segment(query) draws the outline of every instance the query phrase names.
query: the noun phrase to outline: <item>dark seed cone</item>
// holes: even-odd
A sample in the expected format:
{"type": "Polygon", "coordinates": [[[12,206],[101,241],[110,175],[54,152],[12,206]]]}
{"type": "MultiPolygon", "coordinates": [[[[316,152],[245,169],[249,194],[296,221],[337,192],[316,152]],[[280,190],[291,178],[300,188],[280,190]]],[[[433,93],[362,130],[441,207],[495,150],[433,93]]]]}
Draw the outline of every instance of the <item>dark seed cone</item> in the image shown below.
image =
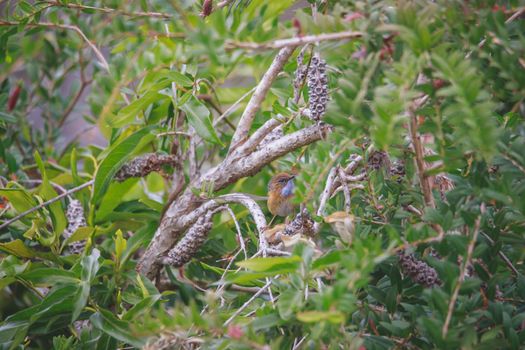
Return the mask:
{"type": "Polygon", "coordinates": [[[326,72],[326,62],[320,58],[317,52],[311,59],[310,66],[308,72],[307,80],[309,95],[309,99],[310,119],[314,121],[318,121],[322,118],[326,111],[327,104],[329,99],[328,92],[328,78],[326,72]]]}
{"type": "Polygon", "coordinates": [[[367,166],[372,169],[377,170],[383,167],[387,168],[390,172],[391,164],[388,154],[384,151],[372,151],[368,157],[368,161],[367,166]]]}
{"type": "Polygon", "coordinates": [[[412,254],[407,254],[404,252],[399,252],[398,254],[399,264],[404,274],[409,276],[414,282],[422,285],[426,287],[431,287],[440,285],[441,281],[438,276],[436,270],[424,262],[418,259],[412,254]]]}
{"type": "MultiPolygon", "coordinates": [[[[70,237],[78,228],[86,226],[86,221],[84,215],[84,210],[80,201],[76,200],[71,200],[67,208],[66,217],[68,221],[68,225],[63,234],[66,239],[70,237]]],[[[70,252],[74,254],[78,254],[82,252],[85,246],[85,241],[77,241],[69,244],[69,248],[70,252]]]]}
{"type": "Polygon", "coordinates": [[[174,155],[169,155],[158,153],[148,153],[135,158],[122,166],[115,176],[115,180],[121,182],[129,178],[134,177],[142,177],[146,176],[152,172],[159,171],[163,165],[175,165],[177,161],[177,157],[174,155]]]}
{"type": "Polygon", "coordinates": [[[451,190],[455,187],[454,182],[447,176],[443,174],[439,174],[435,176],[434,183],[438,188],[440,193],[441,198],[445,203],[446,201],[446,193],[451,190]]]}
{"type": "Polygon", "coordinates": [[[302,208],[301,212],[288,224],[286,226],[283,232],[284,235],[290,236],[298,234],[311,237],[315,234],[314,226],[314,222],[306,208],[302,208]]]}
{"type": "Polygon", "coordinates": [[[208,212],[197,220],[190,228],[185,236],[169,251],[167,256],[163,262],[166,265],[170,265],[174,267],[180,267],[190,261],[192,257],[196,254],[202,245],[204,243],[213,224],[212,217],[217,212],[224,209],[224,207],[219,207],[218,209],[208,212]]]}
{"type": "Polygon", "coordinates": [[[297,68],[295,72],[295,78],[293,83],[294,85],[294,100],[298,101],[301,88],[302,87],[304,82],[305,82],[308,69],[307,65],[304,64],[304,51],[306,50],[302,49],[297,58],[297,68]]]}
{"type": "Polygon", "coordinates": [[[389,170],[390,175],[393,179],[399,183],[401,183],[406,174],[406,171],[404,161],[400,160],[397,160],[393,162],[392,163],[389,170]]]}

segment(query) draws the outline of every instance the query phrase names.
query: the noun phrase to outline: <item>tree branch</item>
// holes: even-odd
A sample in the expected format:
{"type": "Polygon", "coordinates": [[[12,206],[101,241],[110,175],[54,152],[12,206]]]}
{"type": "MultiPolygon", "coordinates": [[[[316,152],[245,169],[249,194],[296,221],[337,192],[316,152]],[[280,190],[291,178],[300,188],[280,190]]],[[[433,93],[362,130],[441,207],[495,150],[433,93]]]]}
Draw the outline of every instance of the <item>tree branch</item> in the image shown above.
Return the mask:
{"type": "Polygon", "coordinates": [[[84,5],[73,3],[62,3],[62,2],[46,0],[45,2],[53,6],[60,7],[64,7],[72,9],[86,10],[90,10],[95,11],[106,13],[114,13],[129,17],[148,17],[168,19],[173,18],[173,16],[169,14],[156,12],[141,12],[143,11],[135,12],[131,12],[125,11],[118,9],[106,7],[97,7],[84,5]]]}
{"type": "Polygon", "coordinates": [[[290,47],[295,48],[295,47],[318,42],[323,41],[338,40],[359,38],[363,36],[363,32],[345,31],[344,32],[326,33],[315,35],[311,35],[278,40],[262,43],[240,42],[230,42],[226,43],[226,49],[239,48],[254,50],[283,49],[282,48],[290,47]]]}
{"type": "Polygon", "coordinates": [[[229,151],[230,153],[234,149],[247,138],[249,132],[256,114],[264,100],[272,84],[295,49],[295,47],[286,47],[280,50],[269,68],[262,78],[242,115],[237,128],[232,138],[229,151]]]}
{"type": "MultiPolygon", "coordinates": [[[[205,214],[208,210],[212,210],[220,204],[214,200],[206,201],[194,195],[192,188],[199,188],[206,183],[212,183],[214,191],[220,190],[244,177],[255,175],[265,166],[276,159],[299,148],[312,143],[324,137],[332,129],[328,124],[320,123],[284,136],[266,145],[260,149],[248,155],[238,156],[229,156],[220,164],[192,182],[181,195],[172,202],[165,214],[153,239],[138,264],[137,269],[151,279],[155,278],[162,265],[158,263],[158,258],[164,256],[174,245],[183,233],[201,216],[205,214]]],[[[258,219],[254,218],[259,230],[262,230],[264,216],[261,211],[258,219]]]]}
{"type": "Polygon", "coordinates": [[[271,285],[271,282],[272,281],[268,282],[262,287],[247,301],[226,321],[224,322],[223,326],[227,326],[234,319],[243,311],[248,307],[251,302],[255,300],[258,296],[264,293],[271,285]]]}

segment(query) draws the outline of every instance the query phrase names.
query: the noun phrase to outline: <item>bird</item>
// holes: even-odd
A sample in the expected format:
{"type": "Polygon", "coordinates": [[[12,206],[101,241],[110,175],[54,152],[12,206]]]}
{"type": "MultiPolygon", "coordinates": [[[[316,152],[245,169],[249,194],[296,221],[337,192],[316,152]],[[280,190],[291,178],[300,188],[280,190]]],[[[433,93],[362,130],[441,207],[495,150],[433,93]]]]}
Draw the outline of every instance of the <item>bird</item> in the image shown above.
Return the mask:
{"type": "Polygon", "coordinates": [[[268,195],[267,206],[272,215],[285,217],[293,213],[294,207],[292,203],[293,194],[295,186],[294,185],[294,181],[295,175],[284,172],[273,176],[268,185],[268,195]]]}

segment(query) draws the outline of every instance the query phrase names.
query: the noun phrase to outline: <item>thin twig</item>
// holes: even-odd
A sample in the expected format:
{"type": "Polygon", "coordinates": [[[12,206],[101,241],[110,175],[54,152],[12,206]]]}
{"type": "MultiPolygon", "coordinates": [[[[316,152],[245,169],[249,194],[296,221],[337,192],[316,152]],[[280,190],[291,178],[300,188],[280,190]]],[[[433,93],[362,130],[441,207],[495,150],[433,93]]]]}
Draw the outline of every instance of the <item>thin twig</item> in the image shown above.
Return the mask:
{"type": "Polygon", "coordinates": [[[45,0],[45,2],[53,6],[61,7],[65,7],[73,9],[86,10],[96,11],[106,13],[114,13],[129,17],[148,17],[169,19],[174,17],[170,14],[163,13],[157,12],[141,12],[143,11],[135,12],[130,12],[118,9],[106,7],[97,7],[84,5],[73,3],[64,3],[56,1],[45,0]]]}
{"type": "Polygon", "coordinates": [[[319,206],[317,212],[317,216],[323,216],[325,207],[328,200],[330,196],[333,182],[334,182],[337,175],[337,166],[331,169],[328,175],[326,182],[325,188],[322,193],[319,206]]]}
{"type": "Polygon", "coordinates": [[[168,132],[163,132],[156,134],[156,137],[169,136],[182,136],[191,137],[191,134],[186,132],[178,131],[166,131],[168,132]]]}
{"type": "MultiPolygon", "coordinates": [[[[516,12],[505,21],[505,24],[507,24],[513,21],[520,16],[521,16],[522,13],[525,12],[525,7],[519,7],[516,12]]],[[[487,39],[485,38],[484,38],[477,44],[478,49],[482,48],[485,44],[487,39]]],[[[474,51],[473,49],[466,54],[465,58],[467,58],[467,59],[471,56],[474,51]]]]}
{"type": "Polygon", "coordinates": [[[418,132],[418,125],[417,116],[415,112],[416,106],[411,106],[409,109],[409,115],[410,119],[409,128],[411,139],[415,154],[416,166],[417,174],[419,178],[420,184],[423,194],[426,206],[433,208],[435,208],[435,203],[430,184],[428,180],[429,178],[425,174],[426,171],[424,159],[424,150],[422,145],[420,136],[418,132]]]}
{"type": "Polygon", "coordinates": [[[277,249],[269,248],[268,248],[266,249],[267,253],[268,253],[272,255],[291,256],[291,253],[286,251],[282,251],[277,249]]]}
{"type": "Polygon", "coordinates": [[[80,50],[79,53],[80,77],[81,84],[79,89],[65,110],[63,114],[60,118],[58,124],[58,128],[61,128],[64,124],[67,118],[73,110],[77,104],[81,97],[85,89],[92,81],[91,79],[87,80],[85,76],[85,66],[83,65],[82,54],[82,50],[80,50]]]}
{"type": "Polygon", "coordinates": [[[251,89],[243,95],[236,101],[225,111],[216,119],[213,122],[213,126],[215,126],[221,121],[226,118],[237,109],[241,102],[255,91],[257,87],[254,87],[251,89]]]}
{"type": "Polygon", "coordinates": [[[94,183],[94,180],[91,180],[83,184],[74,188],[70,189],[63,193],[59,195],[32,208],[27,210],[8,220],[0,225],[0,230],[8,226],[12,223],[19,220],[19,219],[36,211],[59,200],[85,188],[88,187],[94,183]]]}
{"type": "Polygon", "coordinates": [[[297,338],[295,338],[294,343],[292,349],[292,350],[296,350],[299,349],[299,348],[306,339],[308,335],[305,336],[304,336],[297,342],[296,343],[297,338]]]}
{"type": "Polygon", "coordinates": [[[70,30],[75,31],[87,44],[91,48],[98,59],[102,67],[108,72],[110,71],[109,65],[104,57],[97,47],[93,44],[81,30],[77,26],[64,24],[59,24],[44,22],[23,24],[19,22],[5,21],[0,21],[0,26],[22,26],[30,28],[36,28],[40,27],[55,28],[70,30]]]}
{"type": "Polygon", "coordinates": [[[343,191],[345,202],[345,210],[348,214],[349,213],[351,209],[351,195],[350,190],[348,186],[348,184],[344,179],[346,174],[344,173],[343,169],[339,167],[338,170],[339,177],[341,181],[341,186],[343,191]]]}
{"type": "Polygon", "coordinates": [[[270,287],[271,283],[272,282],[267,282],[264,286],[247,301],[225,322],[224,322],[223,326],[227,326],[234,319],[243,311],[248,307],[250,303],[263,293],[270,287]]]}
{"type": "Polygon", "coordinates": [[[246,249],[242,235],[241,231],[240,226],[236,218],[234,213],[229,206],[226,206],[228,212],[234,222],[236,229],[238,237],[240,247],[244,254],[245,259],[248,259],[246,249]]]}
{"type": "Polygon", "coordinates": [[[480,216],[476,220],[474,225],[474,229],[471,240],[468,246],[467,251],[467,256],[465,260],[451,298],[448,306],[448,310],[446,318],[442,330],[442,337],[445,338],[447,336],[452,315],[459,293],[461,286],[465,279],[466,273],[472,257],[474,249],[480,229],[481,220],[481,216],[485,211],[485,207],[483,203],[480,208],[481,212],[480,216]]]}
{"type": "MultiPolygon", "coordinates": [[[[520,274],[509,258],[500,250],[498,250],[498,254],[509,268],[517,278],[518,275],[520,274]]],[[[495,244],[494,240],[484,232],[480,231],[480,232],[489,242],[493,247],[495,244]]]]}
{"type": "Polygon", "coordinates": [[[525,168],[514,159],[508,154],[503,152],[501,152],[501,156],[505,159],[507,160],[519,170],[524,174],[525,174],[525,168]]]}
{"type": "Polygon", "coordinates": [[[363,32],[347,31],[342,32],[326,33],[315,35],[310,35],[285,39],[281,39],[264,43],[242,42],[226,42],[226,49],[236,48],[240,48],[252,50],[283,49],[282,48],[290,47],[295,48],[295,47],[313,43],[317,43],[321,41],[339,40],[359,38],[363,36],[363,32]]]}
{"type": "MultiPolygon", "coordinates": [[[[426,174],[426,170],[424,158],[424,150],[418,130],[418,123],[416,111],[419,108],[429,99],[428,95],[424,95],[419,98],[414,100],[407,110],[409,115],[409,131],[415,155],[416,169],[420,184],[421,190],[422,190],[426,206],[432,208],[436,207],[430,183],[429,178],[426,174]]],[[[438,232],[440,240],[446,235],[443,229],[439,224],[432,224],[431,226],[438,232]]]]}

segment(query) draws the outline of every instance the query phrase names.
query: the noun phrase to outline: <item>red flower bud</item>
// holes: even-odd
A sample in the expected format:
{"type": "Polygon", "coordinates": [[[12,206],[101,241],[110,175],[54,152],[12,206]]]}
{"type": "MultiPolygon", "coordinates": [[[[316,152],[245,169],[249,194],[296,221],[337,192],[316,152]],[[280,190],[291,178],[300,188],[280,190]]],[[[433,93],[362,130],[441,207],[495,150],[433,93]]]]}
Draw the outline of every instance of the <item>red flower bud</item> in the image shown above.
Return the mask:
{"type": "Polygon", "coordinates": [[[209,16],[212,12],[213,8],[213,1],[211,0],[204,0],[202,7],[202,10],[200,14],[201,17],[205,17],[209,16]]]}
{"type": "Polygon", "coordinates": [[[230,337],[237,340],[241,339],[244,334],[244,332],[240,326],[236,325],[230,325],[228,326],[227,335],[230,337]]]}
{"type": "Polygon", "coordinates": [[[19,85],[17,85],[13,90],[8,100],[8,104],[7,108],[8,112],[12,111],[16,105],[18,99],[21,91],[21,86],[19,85]]]}

